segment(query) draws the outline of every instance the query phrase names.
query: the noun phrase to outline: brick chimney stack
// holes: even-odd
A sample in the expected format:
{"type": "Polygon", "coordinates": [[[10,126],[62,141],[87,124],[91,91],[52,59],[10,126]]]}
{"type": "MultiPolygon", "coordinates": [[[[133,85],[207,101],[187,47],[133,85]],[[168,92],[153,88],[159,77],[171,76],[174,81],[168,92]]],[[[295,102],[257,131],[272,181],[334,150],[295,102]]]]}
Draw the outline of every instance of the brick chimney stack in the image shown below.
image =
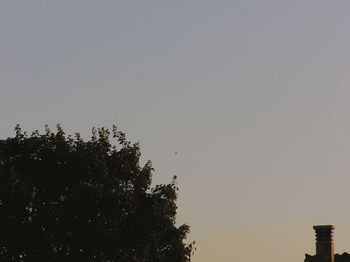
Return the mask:
{"type": "Polygon", "coordinates": [[[333,231],[335,227],[332,225],[321,225],[317,226],[314,226],[313,229],[315,230],[316,236],[316,254],[319,259],[320,262],[334,262],[334,248],[333,235],[333,231]]]}

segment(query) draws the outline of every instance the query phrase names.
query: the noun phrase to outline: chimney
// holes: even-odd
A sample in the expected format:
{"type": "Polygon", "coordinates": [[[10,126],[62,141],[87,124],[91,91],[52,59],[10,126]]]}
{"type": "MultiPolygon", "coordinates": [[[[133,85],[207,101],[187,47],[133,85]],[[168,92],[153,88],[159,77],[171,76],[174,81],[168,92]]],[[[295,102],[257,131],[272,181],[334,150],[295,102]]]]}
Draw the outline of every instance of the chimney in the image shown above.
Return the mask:
{"type": "Polygon", "coordinates": [[[334,262],[334,250],[333,235],[333,231],[335,227],[332,225],[320,225],[312,227],[315,231],[316,235],[316,255],[319,259],[320,262],[334,262]]]}

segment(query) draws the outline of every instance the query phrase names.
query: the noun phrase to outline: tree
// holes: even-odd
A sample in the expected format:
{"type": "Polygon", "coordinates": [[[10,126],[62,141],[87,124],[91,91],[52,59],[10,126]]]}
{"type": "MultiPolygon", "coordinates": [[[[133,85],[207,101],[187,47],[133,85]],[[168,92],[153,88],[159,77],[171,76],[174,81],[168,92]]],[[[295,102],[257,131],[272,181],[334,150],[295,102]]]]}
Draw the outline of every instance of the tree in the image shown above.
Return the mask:
{"type": "Polygon", "coordinates": [[[151,162],[147,162],[144,166],[140,166],[140,149],[138,144],[132,144],[125,139],[125,134],[113,128],[112,132],[105,128],[93,129],[91,140],[86,141],[77,134],[67,137],[61,127],[57,125],[57,131],[53,132],[46,127],[44,134],[35,131],[29,136],[17,125],[15,137],[0,141],[0,261],[21,261],[25,262],[50,261],[68,261],[175,262],[190,262],[194,243],[186,244],[185,240],[190,228],[186,225],[175,226],[177,193],[176,176],[170,184],[162,184],[151,187],[152,169],[151,162]],[[118,142],[113,146],[110,141],[111,136],[118,142]]]}

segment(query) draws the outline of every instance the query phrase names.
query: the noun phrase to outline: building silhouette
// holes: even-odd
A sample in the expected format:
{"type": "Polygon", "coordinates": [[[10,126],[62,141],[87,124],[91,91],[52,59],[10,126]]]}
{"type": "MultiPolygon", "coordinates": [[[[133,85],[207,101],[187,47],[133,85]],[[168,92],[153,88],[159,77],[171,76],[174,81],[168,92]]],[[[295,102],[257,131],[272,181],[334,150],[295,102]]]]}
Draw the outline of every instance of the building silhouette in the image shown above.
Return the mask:
{"type": "Polygon", "coordinates": [[[342,254],[334,254],[334,249],[333,232],[335,228],[333,225],[320,225],[312,227],[315,231],[316,237],[316,254],[312,256],[305,253],[305,258],[304,262],[350,262],[350,254],[345,252],[342,254]]]}

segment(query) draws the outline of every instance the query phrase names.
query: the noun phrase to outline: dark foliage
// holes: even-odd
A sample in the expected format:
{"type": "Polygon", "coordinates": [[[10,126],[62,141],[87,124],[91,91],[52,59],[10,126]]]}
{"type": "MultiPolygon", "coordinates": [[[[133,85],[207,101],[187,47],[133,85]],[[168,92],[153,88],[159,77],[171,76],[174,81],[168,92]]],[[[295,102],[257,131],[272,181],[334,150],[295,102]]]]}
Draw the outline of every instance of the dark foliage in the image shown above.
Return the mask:
{"type": "Polygon", "coordinates": [[[142,168],[139,163],[140,151],[138,144],[132,144],[125,139],[125,135],[113,128],[111,135],[108,129],[102,128],[93,131],[92,138],[88,141],[83,140],[77,133],[74,137],[66,135],[59,125],[55,133],[46,128],[44,135],[36,131],[29,136],[17,126],[15,137],[0,141],[0,261],[23,261],[27,262],[48,261],[67,261],[184,262],[191,260],[193,245],[184,242],[189,229],[187,225],[177,227],[175,223],[176,211],[177,188],[174,179],[170,184],[160,185],[151,188],[152,165],[149,161],[142,168]],[[112,146],[109,140],[110,135],[118,141],[116,146],[112,146]]]}

